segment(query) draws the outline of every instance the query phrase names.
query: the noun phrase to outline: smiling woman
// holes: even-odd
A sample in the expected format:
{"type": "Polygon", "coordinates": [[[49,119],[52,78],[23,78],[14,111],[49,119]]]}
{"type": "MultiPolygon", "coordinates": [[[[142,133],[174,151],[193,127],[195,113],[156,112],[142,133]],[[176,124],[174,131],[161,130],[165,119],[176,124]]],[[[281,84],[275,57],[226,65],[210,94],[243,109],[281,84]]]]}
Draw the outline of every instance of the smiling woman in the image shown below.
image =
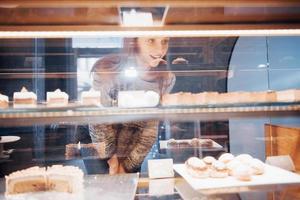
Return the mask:
{"type": "MultiPolygon", "coordinates": [[[[112,106],[118,95],[119,91],[138,90],[151,90],[161,95],[169,92],[172,88],[175,82],[175,75],[167,70],[167,62],[165,58],[168,50],[168,44],[169,38],[162,37],[158,38],[136,38],[124,40],[124,50],[122,54],[116,55],[110,55],[103,58],[96,62],[92,69],[93,81],[93,89],[101,91],[101,101],[103,106],[112,106]],[[136,76],[126,76],[129,68],[132,71],[136,70],[136,76]]],[[[139,171],[140,166],[154,143],[157,135],[158,121],[148,121],[144,122],[134,122],[119,124],[90,124],[90,134],[93,142],[100,143],[100,157],[108,159],[109,171],[110,174],[139,171]]]]}

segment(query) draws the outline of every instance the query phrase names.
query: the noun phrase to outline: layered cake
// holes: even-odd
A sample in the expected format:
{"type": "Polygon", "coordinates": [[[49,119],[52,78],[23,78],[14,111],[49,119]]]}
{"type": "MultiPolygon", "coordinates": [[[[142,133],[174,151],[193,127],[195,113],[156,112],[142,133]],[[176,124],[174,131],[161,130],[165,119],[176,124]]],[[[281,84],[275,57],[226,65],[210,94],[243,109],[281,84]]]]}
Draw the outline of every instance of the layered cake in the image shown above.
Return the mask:
{"type": "Polygon", "coordinates": [[[68,103],[69,95],[65,92],[63,92],[59,89],[54,90],[56,91],[51,92],[47,92],[47,106],[64,106],[68,105],[68,103]]]}
{"type": "Polygon", "coordinates": [[[0,108],[8,108],[9,103],[9,99],[8,96],[0,94],[0,108]]]}
{"type": "Polygon", "coordinates": [[[92,105],[101,106],[101,93],[100,91],[96,91],[92,89],[88,91],[83,91],[81,95],[81,101],[82,105],[92,105]]]}
{"type": "Polygon", "coordinates": [[[6,190],[5,194],[10,195],[23,193],[43,191],[49,191],[66,192],[73,193],[82,190],[83,186],[83,173],[78,167],[70,166],[55,165],[47,168],[41,167],[32,167],[27,169],[14,172],[9,175],[5,177],[6,183],[6,190]]]}
{"type": "Polygon", "coordinates": [[[289,89],[291,90],[277,91],[276,93],[276,97],[278,102],[299,102],[300,100],[300,90],[298,89],[289,89]]]}
{"type": "Polygon", "coordinates": [[[37,102],[37,96],[34,92],[30,92],[24,87],[23,87],[20,92],[14,92],[13,97],[14,108],[15,107],[19,107],[23,108],[24,107],[26,108],[31,107],[35,107],[37,102]]]}

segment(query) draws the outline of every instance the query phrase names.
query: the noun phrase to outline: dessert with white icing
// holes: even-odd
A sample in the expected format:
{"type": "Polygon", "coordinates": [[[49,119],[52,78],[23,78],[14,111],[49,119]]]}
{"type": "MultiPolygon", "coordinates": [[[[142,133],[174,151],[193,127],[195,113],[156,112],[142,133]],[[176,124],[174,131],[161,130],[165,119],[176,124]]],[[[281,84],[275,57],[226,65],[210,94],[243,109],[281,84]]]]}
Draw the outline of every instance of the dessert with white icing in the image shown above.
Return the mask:
{"type": "Polygon", "coordinates": [[[14,172],[7,176],[5,176],[6,186],[6,190],[5,194],[10,195],[23,193],[45,191],[52,191],[73,193],[76,192],[81,191],[83,187],[83,173],[78,167],[70,166],[54,165],[48,168],[40,167],[33,167],[26,169],[14,172]]]}
{"type": "Polygon", "coordinates": [[[227,163],[234,159],[234,156],[230,153],[225,153],[221,155],[218,160],[226,164],[227,163]]]}
{"type": "Polygon", "coordinates": [[[0,108],[7,108],[9,104],[9,100],[8,96],[0,94],[0,108]]]}
{"type": "Polygon", "coordinates": [[[217,178],[224,178],[228,176],[228,170],[226,166],[223,162],[219,161],[214,161],[212,164],[210,173],[210,177],[217,178]]]}
{"type": "Polygon", "coordinates": [[[209,170],[207,166],[204,161],[196,157],[190,157],[185,163],[186,168],[188,173],[192,176],[198,178],[205,178],[209,177],[209,170]]]}
{"type": "Polygon", "coordinates": [[[14,92],[13,97],[13,99],[14,107],[19,107],[23,108],[31,107],[35,107],[37,102],[37,96],[34,92],[30,92],[24,87],[23,87],[20,92],[14,92]]]}
{"type": "Polygon", "coordinates": [[[47,106],[64,106],[68,105],[68,103],[69,95],[65,92],[63,92],[59,89],[54,90],[56,91],[51,92],[47,92],[47,106]]]}
{"type": "Polygon", "coordinates": [[[160,98],[159,94],[153,91],[140,91],[136,90],[138,91],[119,91],[118,96],[118,107],[125,108],[130,108],[149,107],[154,107],[158,105],[159,103],[160,98]]]}
{"type": "Polygon", "coordinates": [[[81,101],[82,105],[92,105],[101,106],[101,93],[100,91],[96,91],[93,89],[88,90],[90,91],[83,91],[81,95],[81,101]]]}

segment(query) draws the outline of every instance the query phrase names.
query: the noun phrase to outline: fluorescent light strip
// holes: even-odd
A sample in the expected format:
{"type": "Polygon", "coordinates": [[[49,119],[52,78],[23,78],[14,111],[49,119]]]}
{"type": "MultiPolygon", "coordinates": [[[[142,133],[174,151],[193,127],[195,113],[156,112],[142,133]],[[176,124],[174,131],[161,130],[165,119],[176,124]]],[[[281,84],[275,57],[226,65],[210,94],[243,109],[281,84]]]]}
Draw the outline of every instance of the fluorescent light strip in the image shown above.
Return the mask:
{"type": "Polygon", "coordinates": [[[188,37],[195,37],[230,36],[293,36],[300,36],[300,29],[269,29],[263,30],[259,30],[169,30],[147,31],[0,31],[0,38],[51,38],[74,37],[128,37],[188,37]]]}

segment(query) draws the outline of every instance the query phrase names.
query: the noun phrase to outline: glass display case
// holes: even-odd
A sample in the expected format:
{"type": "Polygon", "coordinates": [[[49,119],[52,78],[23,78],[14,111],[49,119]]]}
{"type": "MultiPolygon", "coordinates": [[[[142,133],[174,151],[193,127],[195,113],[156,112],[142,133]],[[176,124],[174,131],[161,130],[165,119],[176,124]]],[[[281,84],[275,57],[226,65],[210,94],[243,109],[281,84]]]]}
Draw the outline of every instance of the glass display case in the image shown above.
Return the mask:
{"type": "MultiPolygon", "coordinates": [[[[152,8],[148,1],[142,1],[133,6],[127,1],[88,2],[90,8],[79,1],[63,2],[62,7],[54,6],[51,1],[39,2],[8,1],[0,5],[0,93],[5,96],[0,96],[0,199],[14,198],[65,199],[153,199],[299,199],[300,177],[300,78],[300,32],[297,28],[300,17],[299,4],[291,2],[285,4],[270,0],[266,5],[238,0],[236,6],[218,2],[204,4],[193,1],[182,2],[160,1],[152,8]],[[83,173],[83,189],[75,192],[60,193],[62,185],[50,186],[52,165],[77,166],[83,173]],[[23,179],[35,172],[20,171],[35,166],[41,167],[46,185],[41,190],[35,185],[28,189],[43,191],[14,195],[18,190],[7,191],[13,182],[8,181],[13,172],[19,171],[23,179]],[[151,13],[154,25],[147,27],[128,27],[124,24],[119,25],[118,16],[126,12],[130,14],[151,13]],[[236,171],[231,169],[226,161],[221,161],[224,154],[228,156],[252,156],[247,161],[241,159],[236,171]],[[254,158],[259,159],[259,167],[263,161],[263,172],[257,175],[252,167],[254,158]],[[248,176],[247,180],[237,179],[239,171],[248,176]],[[218,159],[220,163],[213,165],[204,159],[218,159]],[[181,17],[185,12],[190,12],[193,18],[181,17]],[[166,171],[174,171],[174,176],[165,176],[166,171]],[[219,175],[225,165],[226,177],[219,175]],[[253,8],[264,9],[264,14],[260,14],[253,8]],[[206,13],[213,10],[219,18],[206,13]],[[159,163],[153,166],[149,164],[153,160],[159,163]],[[151,173],[159,174],[154,179],[151,173]],[[10,16],[8,20],[4,20],[5,15],[10,16]],[[158,26],[159,22],[166,26],[158,26]],[[52,187],[52,191],[44,191],[52,187]],[[167,164],[171,160],[171,167],[167,164]]],[[[62,176],[65,169],[59,169],[54,172],[62,176]]],[[[77,180],[66,172],[67,179],[77,180]]],[[[139,17],[146,21],[147,15],[139,17]]]]}

